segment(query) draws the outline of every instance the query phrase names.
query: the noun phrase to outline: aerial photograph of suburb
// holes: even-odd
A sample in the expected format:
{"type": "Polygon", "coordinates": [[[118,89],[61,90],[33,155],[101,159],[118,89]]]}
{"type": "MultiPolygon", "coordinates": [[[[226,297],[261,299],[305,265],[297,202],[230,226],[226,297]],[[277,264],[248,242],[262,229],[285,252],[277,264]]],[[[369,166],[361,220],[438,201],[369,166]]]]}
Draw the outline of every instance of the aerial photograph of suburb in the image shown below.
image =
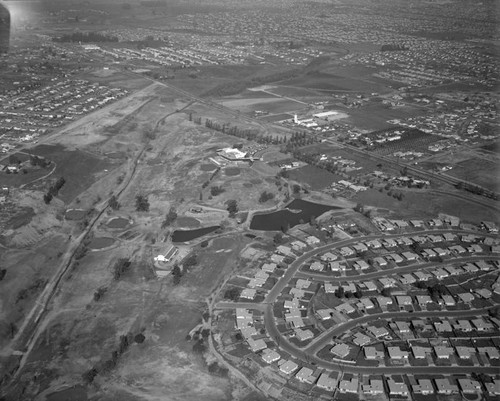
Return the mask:
{"type": "Polygon", "coordinates": [[[500,401],[500,0],[0,0],[0,401],[500,401]]]}

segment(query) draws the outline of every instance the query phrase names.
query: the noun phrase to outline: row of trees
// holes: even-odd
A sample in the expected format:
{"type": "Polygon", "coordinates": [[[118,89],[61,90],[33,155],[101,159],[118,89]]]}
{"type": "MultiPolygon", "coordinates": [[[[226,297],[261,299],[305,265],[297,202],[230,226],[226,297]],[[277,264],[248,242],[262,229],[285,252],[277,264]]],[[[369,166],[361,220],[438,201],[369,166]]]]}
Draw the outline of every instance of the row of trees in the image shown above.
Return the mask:
{"type": "Polygon", "coordinates": [[[82,375],[82,380],[87,384],[91,384],[95,380],[96,376],[100,374],[104,374],[109,372],[116,367],[120,356],[123,355],[134,342],[139,344],[145,342],[145,337],[141,332],[135,335],[129,332],[125,335],[121,335],[119,338],[118,344],[115,350],[111,352],[111,358],[100,362],[93,367],[82,375]]]}

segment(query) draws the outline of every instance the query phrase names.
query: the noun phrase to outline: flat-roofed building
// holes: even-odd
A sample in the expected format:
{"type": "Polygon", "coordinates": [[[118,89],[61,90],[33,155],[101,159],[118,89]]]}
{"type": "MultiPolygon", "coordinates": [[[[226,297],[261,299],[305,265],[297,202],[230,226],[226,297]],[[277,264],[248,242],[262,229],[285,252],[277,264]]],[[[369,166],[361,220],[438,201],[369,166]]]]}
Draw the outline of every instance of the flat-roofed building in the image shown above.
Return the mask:
{"type": "Polygon", "coordinates": [[[415,277],[412,274],[408,273],[407,274],[403,274],[399,279],[401,283],[405,285],[415,283],[416,281],[415,277]]]}
{"type": "Polygon", "coordinates": [[[455,347],[457,355],[461,359],[470,359],[471,357],[471,355],[475,354],[475,350],[473,347],[461,346],[457,346],[455,347]]]}
{"type": "Polygon", "coordinates": [[[445,346],[434,346],[433,348],[436,355],[438,359],[449,359],[451,355],[455,355],[453,354],[455,353],[453,348],[445,346]]]}
{"type": "Polygon", "coordinates": [[[380,278],[379,281],[385,289],[386,288],[390,288],[395,286],[396,284],[396,283],[395,279],[388,277],[386,278],[380,278]]]}
{"type": "Polygon", "coordinates": [[[241,293],[240,296],[242,298],[253,300],[255,298],[256,294],[256,290],[254,289],[245,288],[241,293]]]}
{"type": "Polygon", "coordinates": [[[404,333],[410,333],[411,331],[410,325],[408,322],[402,321],[396,321],[394,322],[399,332],[404,333]]]}
{"type": "Polygon", "coordinates": [[[318,261],[314,261],[310,266],[310,270],[317,271],[323,271],[324,269],[324,264],[322,262],[318,261]]]}
{"type": "Polygon", "coordinates": [[[351,348],[346,344],[342,343],[338,343],[330,349],[331,354],[332,353],[336,356],[343,359],[347,357],[349,354],[351,348]]]}
{"type": "Polygon", "coordinates": [[[332,318],[333,309],[320,309],[315,311],[317,312],[316,313],[321,320],[328,320],[332,318]]]}
{"type": "Polygon", "coordinates": [[[452,328],[450,323],[448,322],[450,321],[442,321],[440,322],[434,322],[434,326],[437,332],[440,333],[448,332],[452,332],[452,328]]]}
{"type": "Polygon", "coordinates": [[[440,394],[447,394],[445,395],[457,394],[459,390],[457,385],[450,382],[451,381],[447,378],[443,378],[439,379],[434,379],[437,388],[437,392],[440,394]]]}
{"type": "Polygon", "coordinates": [[[421,306],[425,306],[428,304],[433,302],[430,296],[428,295],[418,295],[416,296],[418,304],[421,306]]]}
{"type": "Polygon", "coordinates": [[[372,301],[368,298],[361,298],[359,302],[357,304],[358,309],[367,309],[365,310],[373,309],[375,306],[372,301]]]}
{"type": "Polygon", "coordinates": [[[417,382],[419,384],[416,384],[412,385],[412,389],[415,394],[421,394],[425,395],[434,394],[434,389],[432,385],[432,383],[430,379],[418,379],[417,382]]]}
{"type": "Polygon", "coordinates": [[[288,360],[281,360],[282,362],[279,366],[280,371],[287,375],[289,375],[296,371],[299,367],[295,362],[288,360]]]}
{"type": "Polygon", "coordinates": [[[484,383],[486,388],[486,389],[491,396],[496,396],[500,395],[500,380],[496,379],[491,382],[484,383]]]}
{"type": "Polygon", "coordinates": [[[299,328],[300,329],[296,329],[295,332],[296,338],[300,341],[306,341],[313,338],[314,336],[313,332],[312,331],[308,329],[304,330],[299,328]]]}
{"type": "Polygon", "coordinates": [[[300,381],[304,383],[313,384],[317,378],[313,376],[313,370],[309,368],[305,367],[303,367],[296,373],[295,377],[300,381]]]}
{"type": "Polygon", "coordinates": [[[474,394],[480,392],[481,392],[481,386],[479,382],[475,380],[472,380],[468,378],[460,378],[456,381],[458,381],[460,388],[464,394],[474,394]]]}
{"type": "Polygon", "coordinates": [[[491,331],[495,328],[494,327],[491,323],[487,322],[482,318],[478,318],[476,319],[472,319],[471,322],[474,327],[479,331],[483,332],[487,331],[491,331]]]}
{"type": "Polygon", "coordinates": [[[376,338],[378,338],[383,337],[389,335],[389,334],[388,330],[384,327],[382,327],[368,326],[367,330],[376,338]]]}
{"type": "Polygon", "coordinates": [[[431,353],[432,352],[431,348],[418,346],[413,346],[411,347],[412,353],[415,359],[426,359],[427,355],[431,353]]]}
{"type": "Polygon", "coordinates": [[[392,379],[388,379],[387,382],[389,389],[389,394],[393,396],[396,395],[407,396],[409,392],[408,389],[407,385],[405,383],[397,382],[396,382],[392,379]]]}
{"type": "Polygon", "coordinates": [[[259,339],[255,340],[251,338],[247,338],[247,341],[252,351],[255,353],[259,351],[261,351],[267,348],[267,345],[263,339],[259,339]]]}
{"type": "Polygon", "coordinates": [[[315,383],[318,387],[328,391],[334,391],[337,385],[337,380],[331,377],[326,373],[322,373],[319,377],[317,382],[315,383]]]}
{"type": "Polygon", "coordinates": [[[357,378],[353,378],[350,380],[341,380],[339,384],[339,391],[342,393],[358,393],[358,391],[359,383],[357,378]]]}
{"type": "Polygon", "coordinates": [[[465,332],[469,332],[473,330],[472,326],[468,320],[458,320],[453,326],[454,330],[465,332]]]}
{"type": "Polygon", "coordinates": [[[353,343],[361,347],[362,347],[370,343],[371,342],[371,338],[366,335],[363,334],[358,332],[358,333],[355,334],[353,339],[353,343]]]}
{"type": "Polygon", "coordinates": [[[364,347],[363,352],[364,350],[365,359],[370,360],[379,360],[384,359],[385,355],[386,354],[382,351],[377,350],[376,348],[372,346],[367,346],[369,347],[364,347]]]}
{"type": "Polygon", "coordinates": [[[347,313],[345,314],[353,313],[355,312],[355,308],[350,304],[348,303],[344,303],[342,304],[335,307],[335,308],[337,311],[347,313]]]}
{"type": "Polygon", "coordinates": [[[489,359],[493,359],[497,360],[500,359],[500,354],[498,349],[494,347],[490,346],[488,347],[478,347],[477,350],[480,353],[482,353],[486,355],[489,359]]]}
{"type": "Polygon", "coordinates": [[[402,295],[395,296],[399,306],[402,307],[409,306],[413,304],[411,296],[403,295],[402,295]]]}
{"type": "Polygon", "coordinates": [[[450,295],[443,295],[441,296],[446,306],[455,306],[456,304],[455,299],[450,295]]]}
{"type": "Polygon", "coordinates": [[[391,346],[387,347],[388,352],[391,359],[400,360],[407,360],[409,356],[409,352],[401,350],[399,346],[391,346]]]}
{"type": "Polygon", "coordinates": [[[269,364],[279,361],[281,358],[280,354],[277,352],[273,350],[267,348],[263,350],[261,356],[264,361],[269,364]]]}
{"type": "Polygon", "coordinates": [[[457,294],[461,301],[465,303],[471,303],[475,298],[473,294],[469,293],[461,293],[457,294]]]}
{"type": "Polygon", "coordinates": [[[377,395],[383,394],[384,392],[384,388],[383,381],[379,379],[370,379],[368,384],[364,384],[362,385],[362,389],[364,394],[377,395]]]}

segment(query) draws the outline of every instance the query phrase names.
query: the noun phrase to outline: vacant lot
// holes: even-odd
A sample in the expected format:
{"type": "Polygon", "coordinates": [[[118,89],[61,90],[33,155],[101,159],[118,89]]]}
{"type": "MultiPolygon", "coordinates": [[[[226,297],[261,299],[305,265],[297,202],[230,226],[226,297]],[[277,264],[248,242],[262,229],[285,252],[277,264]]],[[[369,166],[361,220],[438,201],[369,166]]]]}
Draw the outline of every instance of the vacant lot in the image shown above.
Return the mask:
{"type": "Polygon", "coordinates": [[[294,169],[289,172],[290,179],[297,181],[306,185],[313,190],[321,190],[327,187],[332,184],[332,183],[342,179],[341,177],[327,171],[311,165],[307,165],[300,168],[294,169]]]}

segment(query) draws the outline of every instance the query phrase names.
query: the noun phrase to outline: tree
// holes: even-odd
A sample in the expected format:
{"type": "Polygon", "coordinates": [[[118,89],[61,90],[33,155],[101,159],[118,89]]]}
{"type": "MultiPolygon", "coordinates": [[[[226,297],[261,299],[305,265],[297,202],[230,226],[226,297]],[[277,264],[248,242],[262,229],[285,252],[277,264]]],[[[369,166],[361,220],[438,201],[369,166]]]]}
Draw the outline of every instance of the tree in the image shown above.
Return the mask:
{"type": "Polygon", "coordinates": [[[224,293],[224,298],[236,301],[239,299],[240,294],[240,290],[236,287],[233,287],[229,289],[224,293]]]}
{"type": "Polygon", "coordinates": [[[171,207],[165,218],[165,219],[162,223],[161,227],[162,229],[168,226],[174,222],[177,218],[178,216],[176,212],[175,208],[171,207]]]}
{"type": "Polygon", "coordinates": [[[142,212],[142,211],[146,212],[149,211],[150,205],[148,200],[147,197],[146,197],[142,195],[137,195],[136,198],[136,211],[142,212]]]}
{"type": "Polygon", "coordinates": [[[299,185],[295,184],[292,187],[294,195],[295,194],[299,194],[301,189],[301,187],[299,185]]]}
{"type": "Polygon", "coordinates": [[[181,270],[179,266],[176,264],[175,264],[172,270],[173,282],[174,285],[178,285],[180,282],[182,275],[183,275],[181,270]]]}
{"type": "Polygon", "coordinates": [[[216,196],[226,191],[220,186],[213,186],[210,188],[210,192],[212,196],[216,196]]]}
{"type": "Polygon", "coordinates": [[[238,211],[238,207],[237,202],[236,200],[228,200],[226,203],[228,212],[230,217],[234,217],[238,211]]]}
{"type": "Polygon", "coordinates": [[[276,246],[281,244],[283,241],[283,236],[280,232],[276,233],[273,239],[273,241],[276,246]]]}
{"type": "Polygon", "coordinates": [[[144,342],[145,340],[145,336],[141,333],[138,334],[134,337],[134,341],[139,344],[144,342]]]}
{"type": "Polygon", "coordinates": [[[275,195],[272,193],[265,191],[263,191],[260,196],[259,201],[259,203],[264,203],[268,201],[269,200],[273,199],[275,195]]]}
{"type": "Polygon", "coordinates": [[[115,195],[111,195],[113,196],[109,199],[108,204],[113,210],[118,210],[120,207],[121,206],[117,199],[115,195]]]}

